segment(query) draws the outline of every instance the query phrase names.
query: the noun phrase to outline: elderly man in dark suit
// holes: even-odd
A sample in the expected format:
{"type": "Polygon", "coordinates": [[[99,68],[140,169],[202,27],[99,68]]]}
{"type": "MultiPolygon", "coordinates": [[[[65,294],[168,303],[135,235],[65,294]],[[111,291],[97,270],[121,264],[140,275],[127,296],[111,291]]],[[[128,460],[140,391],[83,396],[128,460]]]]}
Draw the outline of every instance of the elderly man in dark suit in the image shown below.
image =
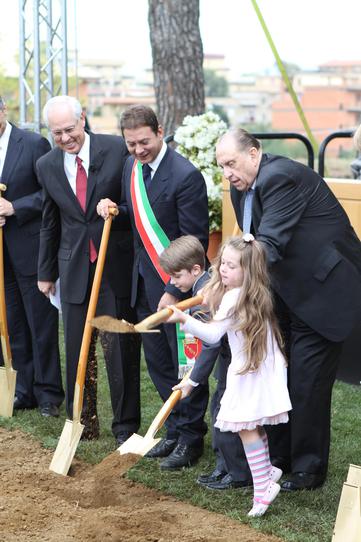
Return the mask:
{"type": "MultiPolygon", "coordinates": [[[[107,196],[120,201],[122,171],[128,153],[122,137],[88,133],[84,131],[85,120],[81,105],[76,99],[68,96],[57,96],[48,101],[43,110],[44,119],[52,134],[57,147],[38,161],[37,166],[43,190],[43,217],[40,235],[39,270],[39,289],[46,295],[54,291],[56,279],[60,277],[60,289],[64,328],[66,356],[66,405],[68,416],[72,417],[72,408],[77,368],[85,320],[94,276],[103,223],[96,211],[96,205],[99,199],[107,196]]],[[[124,379],[124,364],[140,363],[128,356],[127,346],[121,345],[117,334],[108,338],[104,353],[108,375],[113,413],[112,431],[120,445],[124,440],[126,432],[132,425],[132,407],[127,404],[131,399],[125,392],[127,384],[124,379]]],[[[98,314],[117,315],[115,294],[109,284],[108,269],[112,267],[115,259],[122,257],[122,265],[119,280],[127,280],[132,260],[129,250],[121,254],[117,248],[112,230],[110,237],[109,252],[103,276],[97,309],[98,314]]],[[[96,437],[97,427],[92,425],[92,419],[85,417],[85,435],[89,438],[96,437]]],[[[126,239],[132,236],[129,224],[118,221],[126,239]]],[[[139,347],[137,353],[133,350],[131,355],[139,355],[139,347]]]]}
{"type": "Polygon", "coordinates": [[[41,222],[41,187],[37,178],[35,166],[37,159],[51,150],[49,142],[38,134],[21,130],[7,122],[5,101],[0,96],[0,174],[1,182],[6,185],[6,191],[0,199],[0,225],[3,229],[4,239],[4,270],[6,303],[10,341],[14,366],[17,371],[16,392],[14,403],[14,409],[35,408],[38,404],[40,412],[43,416],[58,416],[60,406],[64,397],[62,385],[58,344],[58,311],[39,292],[37,286],[37,263],[39,248],[39,234],[41,222]]]}
{"type": "Polygon", "coordinates": [[[218,142],[216,153],[218,162],[231,185],[231,198],[239,226],[246,232],[251,231],[264,245],[267,252],[271,278],[276,300],[276,308],[284,334],[289,358],[289,384],[292,408],[289,425],[276,431],[272,428],[270,445],[271,457],[278,456],[274,462],[285,468],[289,462],[293,473],[282,485],[283,490],[290,491],[315,488],[323,483],[327,473],[330,439],[330,413],[331,395],[342,344],[361,318],[361,244],[354,231],[345,212],[323,179],[310,168],[284,157],[262,153],[260,142],[247,132],[241,129],[228,131],[218,142]]]}
{"type": "MultiPolygon", "coordinates": [[[[208,202],[205,182],[200,172],[187,160],[163,142],[163,131],[154,112],[148,107],[137,105],[126,109],[121,118],[121,128],[131,156],[125,165],[123,177],[123,196],[125,203],[120,208],[121,214],[129,215],[133,229],[135,252],[132,287],[132,303],[136,307],[138,318],[142,319],[161,308],[182,298],[182,293],[170,283],[158,265],[159,253],[170,241],[182,235],[191,234],[198,238],[206,250],[208,245],[208,202]]],[[[186,412],[178,413],[183,406],[178,407],[167,420],[167,436],[149,452],[148,457],[165,457],[161,465],[161,469],[176,469],[189,466],[196,462],[203,451],[204,424],[191,424],[186,412]]],[[[165,402],[178,380],[178,350],[175,325],[162,325],[160,335],[144,334],[142,338],[149,373],[161,397],[165,402]]],[[[105,219],[108,214],[108,208],[115,203],[109,198],[99,202],[98,211],[105,219]]]]}

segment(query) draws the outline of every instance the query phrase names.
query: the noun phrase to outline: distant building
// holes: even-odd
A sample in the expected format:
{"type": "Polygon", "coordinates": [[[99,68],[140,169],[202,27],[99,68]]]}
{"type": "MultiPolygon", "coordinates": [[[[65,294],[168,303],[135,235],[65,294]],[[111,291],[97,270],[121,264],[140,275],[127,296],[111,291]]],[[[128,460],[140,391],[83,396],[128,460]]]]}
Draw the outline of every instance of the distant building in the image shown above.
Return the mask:
{"type": "MultiPolygon", "coordinates": [[[[322,142],[326,136],[335,131],[348,130],[354,130],[360,122],[361,116],[361,61],[357,62],[340,62],[323,64],[316,72],[301,72],[294,77],[293,85],[304,113],[314,136],[318,142],[322,142]]],[[[288,92],[284,89],[278,100],[274,101],[272,105],[272,129],[278,131],[292,131],[305,133],[303,126],[288,92]]],[[[351,139],[336,139],[329,146],[329,153],[337,154],[344,149],[351,150],[353,146],[351,139]]]]}
{"type": "Polygon", "coordinates": [[[119,133],[119,117],[124,108],[134,103],[147,103],[153,107],[155,103],[152,74],[150,70],[144,73],[144,78],[140,79],[124,72],[124,63],[107,59],[83,59],[80,64],[78,78],[81,83],[79,89],[79,98],[86,107],[91,128],[96,132],[113,133],[119,133]]]}
{"type": "MultiPolygon", "coordinates": [[[[293,85],[315,138],[320,142],[330,133],[339,130],[353,130],[361,121],[361,61],[355,62],[330,62],[323,64],[315,71],[301,71],[293,77],[293,85]]],[[[304,133],[304,129],[280,75],[249,74],[240,76],[237,80],[231,79],[224,54],[204,54],[204,67],[215,71],[217,75],[227,79],[229,87],[229,96],[206,97],[207,107],[223,107],[232,125],[263,126],[267,130],[299,132],[304,133]]],[[[124,63],[106,59],[90,59],[81,61],[78,75],[80,99],[86,108],[92,130],[119,134],[119,118],[124,109],[133,103],[144,103],[156,109],[156,103],[153,85],[153,74],[151,69],[145,71],[140,78],[125,72],[124,63]]],[[[352,148],[352,142],[348,140],[338,140],[329,146],[336,155],[340,150],[352,148]]]]}

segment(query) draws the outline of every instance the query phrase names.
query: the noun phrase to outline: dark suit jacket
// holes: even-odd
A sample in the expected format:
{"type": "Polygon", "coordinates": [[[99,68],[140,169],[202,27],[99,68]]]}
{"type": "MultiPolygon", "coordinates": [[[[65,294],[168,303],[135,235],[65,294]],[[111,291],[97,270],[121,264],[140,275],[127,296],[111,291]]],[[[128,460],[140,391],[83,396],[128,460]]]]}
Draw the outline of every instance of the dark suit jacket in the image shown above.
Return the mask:
{"type": "MultiPolygon", "coordinates": [[[[299,163],[280,156],[263,154],[256,182],[252,212],[252,223],[257,239],[265,244],[271,273],[273,287],[293,313],[318,333],[332,341],[343,341],[361,319],[361,244],[354,231],[345,212],[323,179],[311,169],[299,163]]],[[[242,228],[244,200],[244,194],[231,187],[231,197],[238,223],[242,228]]]]}
{"type": "MultiPolygon", "coordinates": [[[[151,181],[148,191],[148,197],[153,211],[160,225],[169,239],[173,240],[183,235],[193,235],[199,239],[206,250],[208,246],[209,225],[208,216],[208,204],[206,186],[202,175],[188,160],[169,147],[151,181]]],[[[130,181],[134,158],[129,156],[124,169],[123,180],[124,197],[127,205],[122,210],[128,213],[133,226],[135,248],[132,287],[132,306],[136,300],[139,269],[141,264],[143,272],[148,301],[152,311],[156,311],[159,300],[164,292],[164,284],[155,270],[139,236],[136,229],[130,193],[130,181]]],[[[180,298],[184,296],[173,286],[167,284],[167,290],[180,298]]]]}
{"type": "Polygon", "coordinates": [[[25,131],[13,126],[11,132],[1,180],[8,188],[3,194],[5,198],[11,202],[15,211],[15,215],[6,218],[6,223],[3,229],[5,243],[12,265],[17,272],[25,276],[36,275],[39,247],[39,234],[41,223],[41,210],[42,204],[41,187],[38,181],[36,171],[36,163],[39,158],[50,150],[50,144],[46,139],[35,133],[25,131]]]}
{"type": "MultiPolygon", "coordinates": [[[[44,194],[43,203],[43,217],[40,235],[39,280],[54,281],[60,276],[62,300],[69,303],[82,303],[85,297],[88,283],[89,261],[89,239],[91,238],[98,250],[104,223],[103,219],[96,212],[97,203],[104,197],[119,203],[121,195],[121,178],[124,164],[128,153],[122,137],[90,133],[90,163],[88,177],[86,204],[86,212],[83,211],[69,183],[64,170],[63,153],[59,148],[55,148],[49,153],[38,161],[37,166],[44,194]]],[[[127,236],[131,236],[129,223],[122,217],[111,230],[121,227],[128,228],[127,236]]],[[[117,251],[112,249],[112,240],[110,240],[109,255],[106,260],[105,273],[107,272],[107,267],[112,265],[111,258],[117,251]]],[[[123,281],[121,275],[118,281],[123,281]]],[[[124,267],[128,266],[125,260],[124,267]]],[[[130,288],[129,283],[125,287],[130,288]]]]}

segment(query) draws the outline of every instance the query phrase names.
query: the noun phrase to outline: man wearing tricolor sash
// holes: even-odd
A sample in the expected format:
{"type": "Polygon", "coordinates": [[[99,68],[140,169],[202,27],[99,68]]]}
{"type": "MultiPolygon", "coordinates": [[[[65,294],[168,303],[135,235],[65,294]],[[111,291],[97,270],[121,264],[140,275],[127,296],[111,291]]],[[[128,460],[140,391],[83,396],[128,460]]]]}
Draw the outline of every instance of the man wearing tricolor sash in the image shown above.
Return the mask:
{"type": "MultiPolygon", "coordinates": [[[[170,283],[168,276],[159,265],[159,256],[172,240],[184,235],[195,235],[207,251],[209,226],[206,184],[200,172],[186,159],[163,142],[163,131],[153,110],[145,106],[138,105],[129,108],[122,114],[121,129],[130,154],[123,171],[122,202],[119,214],[128,213],[134,231],[135,257],[132,281],[132,303],[136,308],[139,321],[162,308],[187,296],[170,283]]],[[[164,469],[175,469],[190,466],[195,463],[203,451],[203,438],[207,428],[203,418],[207,405],[208,396],[205,385],[200,385],[189,398],[181,402],[166,422],[167,434],[147,456],[167,458],[159,465],[164,469]]],[[[149,373],[157,390],[164,401],[170,396],[173,387],[179,380],[179,353],[185,349],[180,348],[175,325],[160,325],[161,332],[157,334],[144,334],[142,338],[145,357],[149,373]]],[[[116,205],[110,199],[102,199],[98,205],[98,213],[106,219],[108,208],[116,205]]],[[[139,427],[131,427],[129,432],[136,432],[139,427]]]]}

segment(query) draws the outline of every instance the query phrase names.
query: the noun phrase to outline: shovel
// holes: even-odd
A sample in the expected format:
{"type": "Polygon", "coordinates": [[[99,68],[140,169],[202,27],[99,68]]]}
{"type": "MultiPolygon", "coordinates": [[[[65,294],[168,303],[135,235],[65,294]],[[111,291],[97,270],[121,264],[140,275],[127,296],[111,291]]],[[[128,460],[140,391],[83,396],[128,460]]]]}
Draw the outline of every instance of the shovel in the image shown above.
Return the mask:
{"type": "MultiPolygon", "coordinates": [[[[16,376],[16,372],[12,366],[12,358],[9,340],[7,322],[5,298],[4,273],[3,248],[3,228],[0,226],[0,325],[1,345],[4,362],[4,366],[0,368],[0,416],[7,417],[11,417],[13,414],[13,406],[15,394],[16,376]]],[[[0,183],[0,198],[2,192],[6,190],[6,186],[0,183]]]]}
{"type": "MultiPolygon", "coordinates": [[[[162,427],[176,404],[180,399],[182,394],[181,390],[174,390],[170,396],[161,408],[151,424],[144,437],[134,433],[118,448],[119,453],[122,455],[131,453],[143,456],[159,442],[161,438],[154,438],[156,434],[162,427]]],[[[191,369],[183,378],[181,384],[187,381],[191,372],[191,369]]]]}
{"type": "MultiPolygon", "coordinates": [[[[159,332],[159,330],[154,330],[153,328],[166,321],[172,313],[171,308],[165,308],[149,316],[135,325],[124,320],[119,320],[109,316],[101,316],[93,318],[90,323],[94,327],[98,328],[99,330],[117,333],[140,333],[159,332]]],[[[184,310],[202,304],[203,298],[200,294],[191,298],[186,299],[174,305],[180,310],[184,310]]]]}
{"type": "MultiPolygon", "coordinates": [[[[95,314],[103,271],[110,232],[113,217],[109,216],[105,221],[101,241],[91,293],[86,318],[80,352],[75,387],[73,409],[73,420],[67,419],[51,462],[49,469],[59,474],[66,476],[69,469],[84,428],[80,421],[83,404],[83,398],[85,377],[89,350],[93,328],[90,322],[95,314]]],[[[117,208],[109,208],[110,215],[114,215],[118,214],[117,208]]]]}

